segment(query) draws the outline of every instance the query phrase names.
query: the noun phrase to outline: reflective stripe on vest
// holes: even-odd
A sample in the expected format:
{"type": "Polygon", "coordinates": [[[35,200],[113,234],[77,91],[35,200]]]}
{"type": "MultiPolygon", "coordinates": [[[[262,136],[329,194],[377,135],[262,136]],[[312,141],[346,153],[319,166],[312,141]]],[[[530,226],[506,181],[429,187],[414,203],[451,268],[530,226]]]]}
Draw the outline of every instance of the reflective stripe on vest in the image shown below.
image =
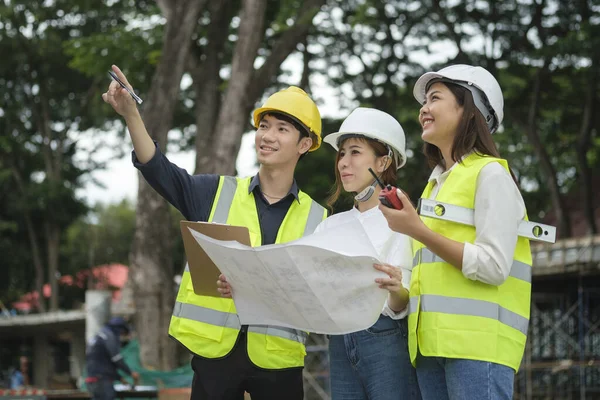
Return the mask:
{"type": "MultiPolygon", "coordinates": [[[[513,260],[509,276],[526,282],[531,283],[532,275],[532,267],[520,261],[513,260]]],[[[419,263],[423,263],[446,262],[442,258],[437,255],[427,248],[422,248],[417,251],[413,259],[413,267],[416,267],[419,263]]]]}
{"type": "Polygon", "coordinates": [[[313,233],[318,225],[322,222],[323,218],[323,208],[317,203],[313,199],[305,227],[304,233],[303,235],[305,236],[313,233]]]}
{"type": "Polygon", "coordinates": [[[218,326],[226,327],[234,329],[240,329],[241,327],[237,314],[223,312],[208,308],[186,303],[176,302],[173,312],[174,316],[188,319],[213,325],[218,326]]]}
{"type": "Polygon", "coordinates": [[[463,315],[488,318],[496,320],[501,323],[517,330],[526,335],[529,323],[528,319],[502,307],[498,304],[486,301],[463,298],[451,297],[430,294],[430,295],[411,296],[409,304],[409,313],[413,313],[418,311],[419,303],[419,299],[421,312],[437,312],[447,314],[463,315]]]}
{"type": "Polygon", "coordinates": [[[212,222],[225,224],[228,218],[230,209],[233,202],[234,197],[237,187],[237,178],[229,176],[224,176],[221,192],[215,210],[213,217],[212,222]]]}
{"type": "MultiPolygon", "coordinates": [[[[173,312],[174,316],[214,325],[240,330],[241,326],[238,315],[236,314],[224,312],[191,304],[176,302],[173,312]]],[[[256,325],[250,325],[248,331],[275,336],[305,344],[308,336],[305,332],[283,327],[256,325]]]]}
{"type": "Polygon", "coordinates": [[[308,335],[306,332],[289,328],[282,327],[269,325],[249,325],[248,332],[252,332],[256,333],[263,334],[280,337],[286,339],[295,341],[300,343],[304,345],[307,341],[308,335]]]}

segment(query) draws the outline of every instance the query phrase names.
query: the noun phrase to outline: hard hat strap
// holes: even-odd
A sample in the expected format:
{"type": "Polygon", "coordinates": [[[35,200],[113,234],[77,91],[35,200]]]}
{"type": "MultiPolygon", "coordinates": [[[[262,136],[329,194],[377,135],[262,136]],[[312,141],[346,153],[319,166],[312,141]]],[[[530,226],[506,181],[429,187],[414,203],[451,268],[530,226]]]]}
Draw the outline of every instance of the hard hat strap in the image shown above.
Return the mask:
{"type": "Polygon", "coordinates": [[[471,83],[443,78],[435,79],[429,82],[427,89],[434,83],[439,82],[451,83],[463,87],[471,92],[475,106],[480,111],[484,118],[491,133],[492,133],[497,129],[498,125],[496,119],[494,110],[489,103],[485,94],[471,83]]]}

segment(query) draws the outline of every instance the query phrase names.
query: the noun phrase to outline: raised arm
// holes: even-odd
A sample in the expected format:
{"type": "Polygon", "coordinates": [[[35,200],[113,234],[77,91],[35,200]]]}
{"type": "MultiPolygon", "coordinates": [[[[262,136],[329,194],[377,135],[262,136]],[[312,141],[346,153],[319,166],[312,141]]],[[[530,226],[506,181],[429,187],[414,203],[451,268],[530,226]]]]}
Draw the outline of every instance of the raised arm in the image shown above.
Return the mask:
{"type": "MultiPolygon", "coordinates": [[[[110,84],[106,93],[103,93],[102,97],[105,102],[111,105],[116,112],[124,117],[138,160],[142,163],[146,163],[151,160],[155,153],[155,146],[153,141],[147,131],[135,102],[131,95],[114,80],[110,84]]],[[[132,91],[133,89],[127,79],[120,69],[116,65],[112,65],[112,69],[122,82],[126,84],[132,91]]]]}
{"type": "MultiPolygon", "coordinates": [[[[125,119],[134,149],[133,160],[134,166],[141,171],[146,181],[164,198],[180,211],[186,219],[196,221],[206,221],[218,186],[219,177],[215,175],[191,175],[184,169],[170,162],[165,155],[161,153],[147,131],[135,102],[131,95],[116,82],[112,80],[106,93],[102,95],[103,100],[112,106],[115,111],[125,119]]],[[[131,89],[134,90],[125,76],[117,66],[113,65],[112,69],[119,79],[131,89]]]]}

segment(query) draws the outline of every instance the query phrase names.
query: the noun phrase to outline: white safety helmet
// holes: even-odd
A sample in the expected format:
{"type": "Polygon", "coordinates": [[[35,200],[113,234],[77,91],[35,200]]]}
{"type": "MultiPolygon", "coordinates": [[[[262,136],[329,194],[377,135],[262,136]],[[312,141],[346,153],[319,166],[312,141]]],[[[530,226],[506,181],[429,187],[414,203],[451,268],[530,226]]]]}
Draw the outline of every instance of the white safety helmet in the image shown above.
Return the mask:
{"type": "Polygon", "coordinates": [[[376,109],[360,107],[352,111],[348,117],[343,122],[338,132],[332,133],[326,136],[323,140],[330,145],[338,152],[340,141],[346,137],[364,137],[380,141],[392,150],[396,162],[397,170],[406,163],[405,135],[400,123],[392,116],[382,111],[376,109]]]}
{"type": "Polygon", "coordinates": [[[427,90],[431,84],[437,81],[447,81],[464,87],[472,93],[475,104],[484,117],[487,123],[491,133],[493,133],[497,130],[503,119],[503,95],[499,84],[492,74],[482,67],[462,64],[457,64],[446,67],[436,72],[428,72],[422,75],[417,81],[412,92],[414,96],[420,104],[424,104],[427,90]]]}

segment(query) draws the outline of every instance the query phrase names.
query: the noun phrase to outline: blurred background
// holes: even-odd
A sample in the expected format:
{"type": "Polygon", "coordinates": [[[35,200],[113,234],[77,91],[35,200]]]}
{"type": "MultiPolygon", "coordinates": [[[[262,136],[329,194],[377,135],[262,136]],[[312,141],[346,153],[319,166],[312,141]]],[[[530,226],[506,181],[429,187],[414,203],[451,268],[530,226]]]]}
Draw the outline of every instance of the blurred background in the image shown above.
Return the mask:
{"type": "MultiPolygon", "coordinates": [[[[531,219],[558,226],[557,244],[535,246],[532,312],[527,350],[515,384],[515,399],[600,398],[600,134],[600,0],[426,0],[422,1],[366,0],[156,0],[0,0],[0,272],[0,388],[24,356],[30,360],[31,386],[46,390],[75,389],[82,384],[85,341],[110,315],[124,315],[134,323],[136,334],[125,350],[147,384],[162,387],[186,387],[192,379],[188,356],[166,334],[185,255],[179,232],[180,214],[157,196],[140,178],[131,164],[131,144],[121,118],[100,98],[110,82],[107,72],[113,63],[120,67],[143,100],[140,109],[150,133],[172,161],[191,172],[249,176],[257,172],[250,112],[276,90],[293,84],[302,87],[316,99],[324,119],[324,135],[338,129],[342,119],[358,106],[376,107],[397,117],[407,134],[408,162],[398,173],[398,185],[417,200],[430,172],[422,155],[417,103],[411,93],[416,79],[424,72],[455,63],[481,64],[498,78],[505,96],[505,121],[494,139],[518,178],[531,219]]],[[[335,152],[326,145],[300,162],[296,175],[299,187],[323,204],[333,184],[335,152]]],[[[328,367],[325,338],[311,334],[305,377],[306,399],[328,399],[328,367]]],[[[352,200],[346,196],[337,203],[334,212],[349,209],[352,200]]]]}

